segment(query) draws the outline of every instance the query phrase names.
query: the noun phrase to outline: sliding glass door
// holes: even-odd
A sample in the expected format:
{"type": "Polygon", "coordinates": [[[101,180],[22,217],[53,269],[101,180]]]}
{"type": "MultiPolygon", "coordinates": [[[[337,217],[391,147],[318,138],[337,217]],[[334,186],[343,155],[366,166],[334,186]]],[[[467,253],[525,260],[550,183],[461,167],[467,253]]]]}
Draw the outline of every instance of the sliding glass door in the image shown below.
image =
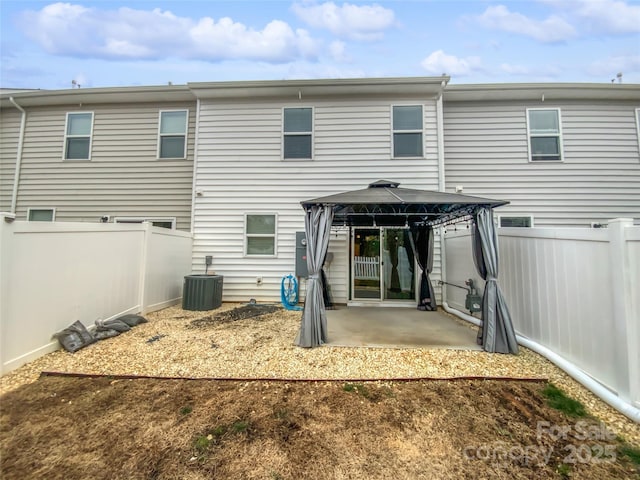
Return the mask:
{"type": "Polygon", "coordinates": [[[355,228],[353,232],[352,255],[352,300],[382,300],[386,301],[403,300],[415,300],[415,287],[414,260],[408,230],[399,228],[355,228]]]}

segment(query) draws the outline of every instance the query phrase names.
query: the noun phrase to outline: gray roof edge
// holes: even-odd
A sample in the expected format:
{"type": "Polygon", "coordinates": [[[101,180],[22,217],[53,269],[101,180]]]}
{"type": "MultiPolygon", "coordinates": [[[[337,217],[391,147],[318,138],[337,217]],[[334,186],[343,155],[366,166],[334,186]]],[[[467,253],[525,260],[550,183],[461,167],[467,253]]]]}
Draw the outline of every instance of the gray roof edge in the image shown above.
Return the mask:
{"type": "Polygon", "coordinates": [[[130,102],[179,101],[196,101],[195,97],[187,85],[165,85],[161,86],[134,86],[66,89],[50,90],[41,89],[29,90],[0,91],[0,107],[10,106],[8,98],[13,97],[16,102],[23,106],[60,105],[79,103],[89,104],[130,102]]]}
{"type": "Polygon", "coordinates": [[[292,94],[300,96],[318,95],[327,96],[345,94],[374,94],[422,93],[432,95],[439,95],[450,80],[449,76],[444,75],[436,77],[389,77],[288,80],[240,81],[218,82],[201,82],[187,83],[195,95],[202,98],[286,96],[292,94]],[[403,87],[399,92],[398,87],[403,87]]]}
{"type": "Polygon", "coordinates": [[[491,84],[450,84],[444,91],[443,98],[445,102],[460,101],[507,100],[561,100],[582,99],[605,100],[640,100],[640,84],[604,83],[493,83],[491,84]]]}

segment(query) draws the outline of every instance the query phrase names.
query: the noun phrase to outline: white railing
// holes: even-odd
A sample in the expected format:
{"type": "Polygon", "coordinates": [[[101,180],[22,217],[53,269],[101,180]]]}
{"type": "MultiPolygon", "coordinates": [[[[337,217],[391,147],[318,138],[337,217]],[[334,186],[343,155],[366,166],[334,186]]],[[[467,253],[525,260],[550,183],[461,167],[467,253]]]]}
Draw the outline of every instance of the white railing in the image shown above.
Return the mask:
{"type": "MultiPolygon", "coordinates": [[[[640,227],[634,227],[631,219],[618,219],[610,221],[607,229],[555,228],[499,228],[499,283],[509,306],[517,332],[554,352],[618,395],[618,397],[636,408],[640,408],[640,258],[640,227]]],[[[448,233],[445,238],[446,266],[446,278],[448,282],[463,285],[464,279],[473,278],[483,288],[472,261],[470,233],[448,233]]],[[[463,312],[465,291],[449,286],[446,290],[447,303],[463,312]]]]}
{"type": "Polygon", "coordinates": [[[30,222],[10,221],[10,217],[0,214],[0,373],[5,373],[58,348],[58,340],[52,340],[52,334],[79,320],[89,327],[98,319],[106,320],[127,313],[148,313],[180,301],[184,278],[191,270],[192,238],[190,233],[153,227],[149,224],[111,224],[59,222],[30,222]]]}
{"type": "Polygon", "coordinates": [[[357,280],[380,280],[380,271],[379,267],[380,263],[380,257],[370,257],[354,256],[354,278],[357,280]]]}

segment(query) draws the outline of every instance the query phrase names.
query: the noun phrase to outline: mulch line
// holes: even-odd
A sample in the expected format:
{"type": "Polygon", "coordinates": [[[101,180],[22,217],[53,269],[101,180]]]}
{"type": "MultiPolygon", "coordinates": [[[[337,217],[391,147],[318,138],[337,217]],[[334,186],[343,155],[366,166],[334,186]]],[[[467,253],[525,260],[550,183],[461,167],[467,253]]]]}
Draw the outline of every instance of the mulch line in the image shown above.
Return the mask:
{"type": "Polygon", "coordinates": [[[282,382],[293,383],[316,382],[399,382],[428,381],[461,381],[470,380],[493,381],[503,381],[507,382],[511,381],[535,383],[547,383],[549,378],[517,377],[472,376],[444,377],[400,377],[378,378],[307,378],[303,379],[299,378],[286,378],[264,377],[257,378],[233,377],[182,377],[168,376],[126,375],[91,374],[64,372],[42,371],[40,377],[102,378],[107,378],[116,380],[129,379],[140,379],[163,380],[216,381],[251,382],[282,382]]]}

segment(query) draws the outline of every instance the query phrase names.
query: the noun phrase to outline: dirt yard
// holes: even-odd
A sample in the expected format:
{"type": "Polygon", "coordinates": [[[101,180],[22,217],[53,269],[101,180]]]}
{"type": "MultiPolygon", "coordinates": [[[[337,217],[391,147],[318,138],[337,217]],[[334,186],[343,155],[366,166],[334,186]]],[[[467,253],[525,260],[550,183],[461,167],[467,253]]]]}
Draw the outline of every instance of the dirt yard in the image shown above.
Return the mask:
{"type": "Polygon", "coordinates": [[[486,380],[374,382],[345,382],[122,379],[111,377],[44,376],[37,381],[20,387],[2,396],[0,441],[2,478],[6,480],[45,479],[200,479],[223,478],[270,479],[482,479],[638,479],[638,465],[629,460],[619,439],[596,420],[577,420],[547,406],[542,393],[546,382],[486,380]]]}
{"type": "Polygon", "coordinates": [[[225,305],[214,312],[189,312],[173,307],[148,315],[149,321],[113,338],[97,342],[73,354],[62,351],[50,353],[0,378],[0,477],[4,479],[245,479],[428,479],[469,478],[640,479],[640,429],[539,356],[523,348],[518,356],[438,349],[334,348],[301,349],[293,345],[300,314],[265,305],[225,305]],[[581,418],[549,407],[548,378],[582,403],[581,418]]]}

